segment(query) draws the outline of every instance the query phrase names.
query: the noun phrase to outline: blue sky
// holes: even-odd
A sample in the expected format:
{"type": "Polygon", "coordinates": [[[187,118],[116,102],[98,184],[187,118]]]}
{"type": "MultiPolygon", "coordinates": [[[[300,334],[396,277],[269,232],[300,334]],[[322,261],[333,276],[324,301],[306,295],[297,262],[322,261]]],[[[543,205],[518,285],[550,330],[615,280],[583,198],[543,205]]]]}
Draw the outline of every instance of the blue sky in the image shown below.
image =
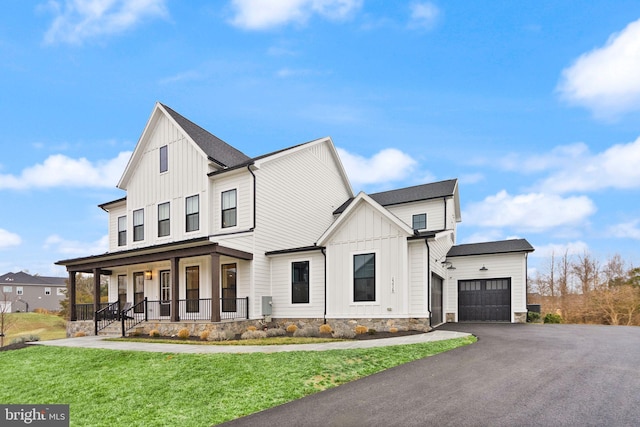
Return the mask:
{"type": "Polygon", "coordinates": [[[107,215],[96,205],[124,196],[115,186],[157,100],[167,105],[252,157],[324,136],[331,136],[339,150],[355,191],[374,192],[451,178],[459,178],[463,220],[459,227],[458,243],[525,237],[537,248],[529,263],[533,269],[553,252],[582,254],[585,250],[602,260],[618,252],[628,262],[640,265],[640,1],[405,1],[365,0],[238,0],[217,2],[162,0],[78,0],[40,1],[6,0],[0,19],[0,192],[0,273],[23,270],[46,275],[66,275],[54,261],[106,252],[107,215]]]}

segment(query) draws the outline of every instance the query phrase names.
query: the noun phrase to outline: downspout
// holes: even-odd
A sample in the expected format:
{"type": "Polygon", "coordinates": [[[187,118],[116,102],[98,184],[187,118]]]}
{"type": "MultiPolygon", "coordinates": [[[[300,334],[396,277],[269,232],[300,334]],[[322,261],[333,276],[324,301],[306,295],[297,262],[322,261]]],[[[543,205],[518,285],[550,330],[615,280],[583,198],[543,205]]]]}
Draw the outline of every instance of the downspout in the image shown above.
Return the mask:
{"type": "Polygon", "coordinates": [[[253,178],[253,226],[248,230],[250,231],[254,231],[256,226],[256,204],[257,206],[256,199],[256,177],[254,173],[251,169],[252,164],[246,165],[248,170],[251,174],[253,178]]]}
{"type": "Polygon", "coordinates": [[[323,248],[321,248],[321,253],[323,254],[324,258],[324,305],[323,320],[323,324],[327,323],[326,317],[327,311],[327,265],[326,254],[326,250],[323,246],[323,248]]]}
{"type": "Polygon", "coordinates": [[[447,224],[447,197],[443,197],[444,207],[444,230],[446,230],[448,229],[447,224]]]}
{"type": "Polygon", "coordinates": [[[431,276],[430,265],[430,247],[428,243],[428,239],[426,238],[425,237],[425,242],[427,249],[427,310],[429,314],[429,327],[432,328],[432,316],[430,298],[430,285],[431,279],[430,281],[431,276]]]}

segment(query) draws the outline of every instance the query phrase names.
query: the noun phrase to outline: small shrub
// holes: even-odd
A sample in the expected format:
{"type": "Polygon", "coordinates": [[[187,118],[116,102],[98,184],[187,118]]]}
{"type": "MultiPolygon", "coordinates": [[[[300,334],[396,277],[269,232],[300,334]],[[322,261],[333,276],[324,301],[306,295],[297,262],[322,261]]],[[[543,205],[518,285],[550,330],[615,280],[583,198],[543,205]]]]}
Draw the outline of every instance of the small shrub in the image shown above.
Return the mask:
{"type": "Polygon", "coordinates": [[[351,339],[355,338],[356,334],[353,330],[344,328],[346,329],[343,329],[337,330],[332,333],[332,337],[334,338],[343,339],[351,339]]]}
{"type": "Polygon", "coordinates": [[[396,333],[398,332],[398,328],[394,327],[391,327],[389,330],[390,333],[396,333]]]}
{"type": "Polygon", "coordinates": [[[205,341],[209,340],[210,332],[211,331],[205,330],[201,332],[199,338],[200,336],[200,340],[205,341]]]}
{"type": "Polygon", "coordinates": [[[216,331],[211,334],[210,333],[209,340],[216,341],[226,341],[231,340],[235,338],[235,334],[231,331],[227,330],[219,330],[221,331],[216,331]]]}
{"type": "Polygon", "coordinates": [[[368,329],[366,326],[358,325],[357,325],[355,329],[355,333],[358,334],[363,334],[367,333],[368,329]]]}
{"type": "Polygon", "coordinates": [[[295,324],[291,324],[286,327],[286,332],[291,333],[296,333],[294,332],[298,329],[296,325],[295,324]]]}
{"type": "Polygon", "coordinates": [[[318,330],[315,328],[311,326],[306,326],[306,327],[299,329],[296,330],[293,334],[294,337],[318,337],[319,335],[318,330]]]}
{"type": "Polygon", "coordinates": [[[40,337],[36,335],[30,335],[26,336],[20,336],[16,338],[15,338],[10,342],[13,344],[31,342],[40,341],[40,337]]]}
{"type": "Polygon", "coordinates": [[[375,329],[371,328],[369,330],[368,328],[367,334],[370,335],[374,335],[378,332],[375,329]]]}
{"type": "Polygon", "coordinates": [[[267,329],[266,333],[267,337],[271,337],[284,336],[286,335],[286,331],[282,328],[273,328],[271,329],[267,329]]]}
{"type": "Polygon", "coordinates": [[[562,323],[562,317],[558,314],[549,313],[545,315],[544,319],[544,323],[547,324],[547,323],[552,324],[558,324],[562,323]]]}
{"type": "Polygon", "coordinates": [[[158,330],[154,329],[150,331],[149,334],[150,337],[160,337],[160,332],[158,330]]]}
{"type": "Polygon", "coordinates": [[[319,327],[319,332],[322,334],[329,334],[333,332],[331,326],[327,324],[324,324],[319,327]]]}
{"type": "Polygon", "coordinates": [[[87,334],[83,331],[79,331],[74,334],[74,337],[85,337],[86,335],[87,334]]]}
{"type": "Polygon", "coordinates": [[[527,314],[527,322],[532,323],[536,323],[540,322],[541,318],[540,313],[536,312],[531,312],[530,310],[527,314]]]}
{"type": "Polygon", "coordinates": [[[249,331],[255,331],[258,329],[254,326],[248,326],[247,329],[249,331]]]}
{"type": "Polygon", "coordinates": [[[267,337],[267,336],[266,332],[262,331],[255,330],[253,331],[248,330],[241,335],[241,339],[245,340],[250,339],[262,339],[267,337]]]}
{"type": "Polygon", "coordinates": [[[35,313],[42,314],[49,314],[49,311],[47,309],[43,308],[36,308],[32,311],[35,313]]]}
{"type": "Polygon", "coordinates": [[[189,329],[185,328],[183,328],[179,330],[177,334],[178,338],[185,340],[187,340],[190,336],[190,334],[189,329]]]}

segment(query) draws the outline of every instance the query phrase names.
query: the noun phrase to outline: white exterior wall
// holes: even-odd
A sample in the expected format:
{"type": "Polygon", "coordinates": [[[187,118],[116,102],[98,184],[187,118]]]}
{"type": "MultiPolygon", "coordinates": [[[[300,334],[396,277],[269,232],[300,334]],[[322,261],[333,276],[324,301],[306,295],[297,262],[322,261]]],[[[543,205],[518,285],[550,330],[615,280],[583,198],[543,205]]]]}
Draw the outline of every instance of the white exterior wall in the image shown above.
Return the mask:
{"type": "Polygon", "coordinates": [[[183,133],[165,116],[161,116],[155,123],[154,128],[149,130],[149,135],[147,141],[141,141],[141,146],[136,149],[144,150],[127,184],[127,247],[118,247],[119,250],[136,248],[184,240],[208,235],[208,211],[209,161],[196,145],[189,142],[183,133]],[[185,197],[199,195],[200,221],[200,229],[197,231],[185,233],[185,197]],[[157,205],[165,202],[170,202],[170,236],[157,238],[157,205]],[[133,242],[133,211],[144,208],[144,241],[133,242]],[[165,144],[168,148],[168,171],[163,173],[159,172],[159,148],[165,144]]]}
{"type": "Polygon", "coordinates": [[[458,280],[491,279],[511,278],[511,321],[514,322],[514,312],[526,312],[526,255],[522,253],[514,253],[512,254],[500,254],[454,257],[449,258],[456,270],[448,270],[448,276],[445,285],[447,289],[446,297],[443,308],[445,313],[455,313],[456,321],[458,321],[458,280]],[[482,266],[486,267],[487,271],[479,271],[482,266]]]}
{"type": "Polygon", "coordinates": [[[327,318],[380,317],[396,318],[408,316],[408,246],[405,232],[369,204],[363,203],[355,207],[341,227],[331,237],[327,245],[327,318]],[[353,255],[374,252],[376,256],[376,302],[353,302],[353,255]]]}
{"type": "Polygon", "coordinates": [[[441,230],[445,229],[444,208],[444,203],[443,199],[435,199],[431,200],[390,206],[387,207],[388,212],[389,211],[410,227],[412,227],[413,215],[427,213],[427,230],[430,231],[441,230]]]}
{"type": "Polygon", "coordinates": [[[408,249],[409,259],[409,289],[408,293],[409,307],[409,315],[413,317],[426,317],[428,314],[427,301],[428,303],[427,286],[427,249],[423,240],[418,240],[409,243],[408,249]]]}
{"type": "Polygon", "coordinates": [[[280,318],[321,318],[324,314],[324,257],[320,251],[313,251],[271,256],[271,282],[273,286],[273,317],[280,318]],[[292,262],[309,261],[309,303],[292,303],[292,262]]]}
{"type": "MultiPolygon", "coordinates": [[[[108,226],[109,240],[109,252],[112,252],[126,248],[127,246],[118,247],[118,218],[127,215],[126,201],[123,201],[121,205],[115,206],[111,206],[109,209],[109,222],[108,226]]],[[[129,239],[129,229],[127,229],[127,239],[129,239]]],[[[127,219],[127,227],[129,226],[128,223],[129,219],[127,219]]]]}

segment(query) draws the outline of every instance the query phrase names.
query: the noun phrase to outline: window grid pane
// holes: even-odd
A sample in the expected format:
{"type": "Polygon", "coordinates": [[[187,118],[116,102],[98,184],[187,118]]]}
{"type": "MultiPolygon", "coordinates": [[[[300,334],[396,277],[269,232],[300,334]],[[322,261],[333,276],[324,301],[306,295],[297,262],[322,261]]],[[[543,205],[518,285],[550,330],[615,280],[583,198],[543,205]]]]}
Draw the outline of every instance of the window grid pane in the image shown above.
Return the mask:
{"type": "Polygon", "coordinates": [[[158,237],[168,236],[170,233],[170,206],[169,202],[167,202],[162,204],[158,205],[158,237]]]}
{"type": "Polygon", "coordinates": [[[419,214],[417,215],[413,215],[413,226],[412,228],[416,230],[422,230],[427,228],[427,215],[425,214],[419,214]]]}
{"type": "Polygon", "coordinates": [[[232,227],[237,225],[237,194],[235,189],[222,192],[222,228],[232,227]]]}
{"type": "Polygon", "coordinates": [[[133,212],[134,236],[134,241],[139,241],[144,240],[144,210],[140,209],[133,212]]]}
{"type": "Polygon", "coordinates": [[[199,230],[199,195],[188,197],[186,199],[186,230],[187,232],[199,230]]]}
{"type": "Polygon", "coordinates": [[[292,304],[301,303],[309,303],[309,261],[304,261],[300,262],[292,262],[292,304]]]}
{"type": "Polygon", "coordinates": [[[375,301],[375,254],[364,254],[360,255],[354,255],[354,301],[356,302],[375,301]]]}

